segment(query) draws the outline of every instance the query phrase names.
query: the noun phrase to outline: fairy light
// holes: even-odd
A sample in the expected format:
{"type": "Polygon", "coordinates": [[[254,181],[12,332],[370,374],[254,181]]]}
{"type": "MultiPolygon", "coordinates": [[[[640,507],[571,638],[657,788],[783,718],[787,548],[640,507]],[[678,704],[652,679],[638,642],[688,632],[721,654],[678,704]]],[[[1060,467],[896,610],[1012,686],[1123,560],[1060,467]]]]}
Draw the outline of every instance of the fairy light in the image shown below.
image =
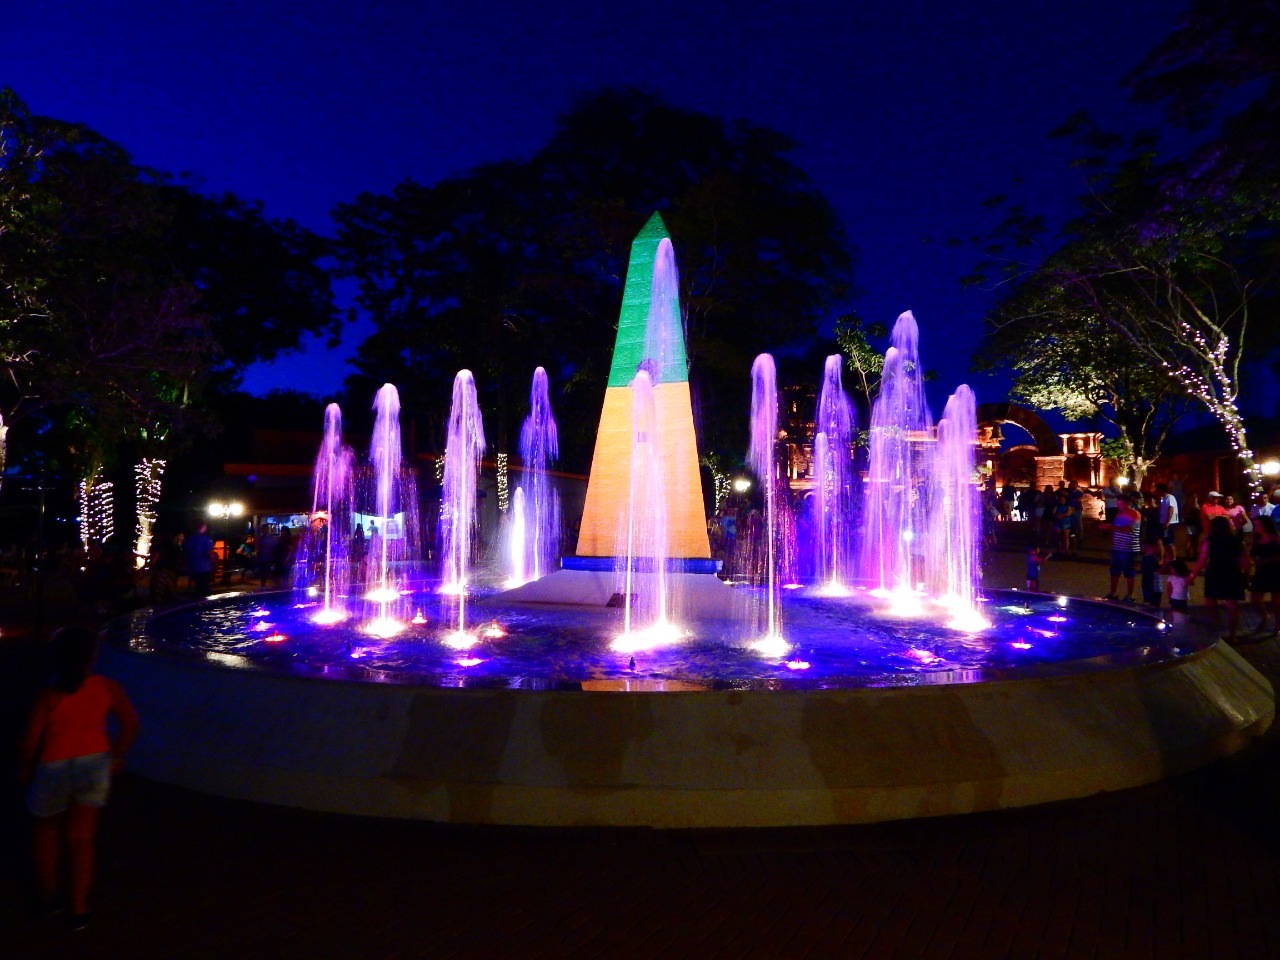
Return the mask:
{"type": "Polygon", "coordinates": [[[507,513],[509,505],[509,484],[508,453],[496,453],[496,475],[498,508],[500,512],[507,513]]]}
{"type": "Polygon", "coordinates": [[[102,472],[99,468],[89,480],[82,480],[79,485],[79,495],[81,540],[86,549],[91,541],[104,542],[114,534],[114,495],[112,482],[101,480],[102,472]]]}
{"type": "Polygon", "coordinates": [[[143,566],[150,553],[153,528],[157,517],[156,508],[161,493],[162,479],[166,464],[164,459],[144,458],[134,466],[135,482],[135,500],[137,511],[137,522],[135,530],[135,548],[136,562],[139,567],[143,566]]]}

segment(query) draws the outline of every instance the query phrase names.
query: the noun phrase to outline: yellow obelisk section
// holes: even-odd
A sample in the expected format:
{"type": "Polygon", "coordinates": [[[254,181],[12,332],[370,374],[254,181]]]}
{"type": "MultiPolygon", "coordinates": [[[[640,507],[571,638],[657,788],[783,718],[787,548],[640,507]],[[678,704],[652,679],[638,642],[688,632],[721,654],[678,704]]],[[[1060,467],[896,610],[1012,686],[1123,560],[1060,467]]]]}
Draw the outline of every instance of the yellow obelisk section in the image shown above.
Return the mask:
{"type": "MultiPolygon", "coordinates": [[[[626,554],[625,541],[620,548],[616,541],[628,514],[634,406],[631,387],[612,387],[607,389],[596,442],[576,552],[580,556],[611,557],[626,554]]],[[[654,391],[657,423],[661,423],[669,556],[676,558],[710,558],[689,382],[672,382],[659,385],[654,391]]]]}

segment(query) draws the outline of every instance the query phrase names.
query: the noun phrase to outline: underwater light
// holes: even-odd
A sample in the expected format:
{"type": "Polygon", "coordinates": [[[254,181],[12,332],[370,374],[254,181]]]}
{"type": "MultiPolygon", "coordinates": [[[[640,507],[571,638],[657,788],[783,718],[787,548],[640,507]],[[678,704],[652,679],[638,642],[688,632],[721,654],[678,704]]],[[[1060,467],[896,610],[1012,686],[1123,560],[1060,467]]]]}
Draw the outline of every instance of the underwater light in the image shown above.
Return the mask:
{"type": "Polygon", "coordinates": [[[484,628],[482,632],[483,636],[487,638],[494,639],[501,638],[506,636],[506,631],[495,621],[484,628]]]}
{"type": "Polygon", "coordinates": [[[364,595],[364,599],[371,602],[382,603],[389,603],[398,600],[400,596],[399,590],[393,587],[385,586],[371,589],[364,595]]]}
{"type": "Polygon", "coordinates": [[[907,653],[922,663],[927,664],[938,662],[941,658],[932,652],[913,647],[908,649],[907,653]]]}
{"type": "Polygon", "coordinates": [[[252,630],[264,632],[272,629],[277,625],[264,621],[258,621],[253,626],[252,630]]]}
{"type": "Polygon", "coordinates": [[[1031,643],[1021,641],[1010,642],[1010,646],[1019,649],[1024,650],[1033,648],[1031,643]]]}
{"type": "Polygon", "coordinates": [[[479,642],[479,637],[461,630],[457,630],[446,634],[443,638],[443,642],[452,649],[461,650],[465,650],[470,648],[479,642]]]}
{"type": "Polygon", "coordinates": [[[427,623],[427,619],[419,609],[410,622],[415,625],[422,625],[427,623]]]}
{"type": "Polygon", "coordinates": [[[754,641],[748,646],[751,650],[763,656],[771,659],[784,657],[790,650],[792,646],[779,634],[769,634],[754,641]]]}
{"type": "Polygon", "coordinates": [[[307,595],[310,597],[316,597],[320,595],[319,589],[315,586],[309,586],[306,591],[307,595]]]}
{"type": "Polygon", "coordinates": [[[363,630],[368,634],[383,639],[389,639],[396,636],[405,629],[404,623],[392,617],[378,617],[365,624],[363,630]]]}
{"type": "Polygon", "coordinates": [[[992,624],[975,609],[956,610],[946,624],[948,628],[968,633],[978,632],[989,628],[992,624]]]}
{"type": "Polygon", "coordinates": [[[682,628],[663,619],[646,628],[632,631],[614,638],[609,648],[618,653],[632,653],[674,644],[687,637],[687,632],[682,628]]]}
{"type": "Polygon", "coordinates": [[[345,610],[338,608],[331,608],[321,611],[312,617],[311,621],[319,625],[332,625],[341,622],[346,619],[348,615],[345,610]]]}
{"type": "Polygon", "coordinates": [[[832,598],[846,597],[851,595],[850,589],[842,583],[836,580],[832,580],[823,584],[816,592],[817,596],[832,598]]]}
{"type": "Polygon", "coordinates": [[[470,667],[478,665],[485,662],[482,658],[466,657],[454,661],[456,665],[463,667],[470,667]]]}
{"type": "Polygon", "coordinates": [[[466,593],[467,585],[465,581],[463,582],[454,582],[442,584],[438,589],[438,593],[443,595],[456,596],[466,593]]]}
{"type": "Polygon", "coordinates": [[[275,632],[264,638],[264,642],[278,643],[286,640],[287,636],[277,632],[275,632]]]}
{"type": "Polygon", "coordinates": [[[809,662],[800,660],[788,660],[784,665],[789,669],[795,671],[809,669],[811,665],[809,662]]]}
{"type": "Polygon", "coordinates": [[[1049,622],[1062,623],[1069,622],[1069,618],[1061,616],[1051,616],[1047,618],[1049,622]]]}

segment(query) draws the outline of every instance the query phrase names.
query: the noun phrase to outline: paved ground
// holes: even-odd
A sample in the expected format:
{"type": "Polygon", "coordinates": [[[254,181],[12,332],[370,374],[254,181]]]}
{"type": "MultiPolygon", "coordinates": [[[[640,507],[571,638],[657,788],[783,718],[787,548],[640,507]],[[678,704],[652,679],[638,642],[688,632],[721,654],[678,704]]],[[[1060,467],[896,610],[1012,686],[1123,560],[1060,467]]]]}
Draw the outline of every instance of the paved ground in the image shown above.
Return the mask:
{"type": "MultiPolygon", "coordinates": [[[[551,830],[458,827],[324,815],[207,797],[125,775],[104,818],[94,923],[85,932],[69,934],[55,921],[32,921],[25,863],[25,823],[17,790],[5,791],[0,853],[0,958],[449,958],[777,957],[1032,960],[1036,958],[1263,959],[1280,957],[1280,732],[1243,753],[1198,772],[1148,787],[1017,811],[861,827],[749,831],[551,830]]],[[[38,650],[36,644],[5,628],[0,653],[4,732],[12,732],[38,650]]],[[[1106,592],[1100,553],[1045,566],[1046,587],[1087,596],[1106,592]]],[[[1280,643],[1272,641],[1241,649],[1274,683],[1280,680],[1280,643]]],[[[994,585],[1015,585],[1021,577],[1021,552],[1000,553],[989,576],[994,585]]],[[[9,609],[9,624],[23,619],[20,605],[9,609]]]]}

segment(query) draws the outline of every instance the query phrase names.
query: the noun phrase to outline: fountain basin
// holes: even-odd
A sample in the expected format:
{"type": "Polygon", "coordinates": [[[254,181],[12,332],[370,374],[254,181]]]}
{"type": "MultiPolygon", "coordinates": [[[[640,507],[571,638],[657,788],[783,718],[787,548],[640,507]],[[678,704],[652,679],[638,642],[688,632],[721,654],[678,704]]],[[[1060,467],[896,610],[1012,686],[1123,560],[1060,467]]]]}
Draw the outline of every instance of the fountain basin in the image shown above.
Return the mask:
{"type": "Polygon", "coordinates": [[[126,685],[145,722],[130,765],[146,776],[209,793],[326,811],[476,824],[603,825],[670,827],[819,825],[941,815],[1014,807],[1134,786],[1187,770],[1239,749],[1266,730],[1274,716],[1274,694],[1268,682],[1226,645],[1199,646],[1189,626],[1167,629],[1168,645],[1028,666],[935,671],[850,686],[731,685],[717,690],[678,676],[603,672],[543,688],[479,684],[457,688],[418,682],[327,681],[325,668],[312,664],[300,672],[263,668],[225,653],[190,655],[158,645],[139,650],[137,636],[104,646],[102,669],[126,685]]]}

